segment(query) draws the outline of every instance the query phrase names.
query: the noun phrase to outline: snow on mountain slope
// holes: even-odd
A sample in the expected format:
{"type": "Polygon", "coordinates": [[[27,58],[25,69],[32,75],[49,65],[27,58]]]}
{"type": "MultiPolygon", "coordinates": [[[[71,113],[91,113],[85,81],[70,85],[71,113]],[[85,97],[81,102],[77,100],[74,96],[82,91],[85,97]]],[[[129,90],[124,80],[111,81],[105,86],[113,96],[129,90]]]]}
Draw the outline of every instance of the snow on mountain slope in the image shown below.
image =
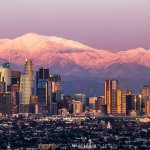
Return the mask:
{"type": "Polygon", "coordinates": [[[115,53],[109,51],[103,50],[98,50],[85,45],[75,41],[65,39],[52,36],[53,37],[46,36],[30,33],[31,34],[26,34],[22,36],[15,39],[0,39],[0,62],[4,62],[6,60],[10,60],[14,64],[20,67],[23,67],[25,59],[31,57],[33,60],[36,68],[43,66],[49,67],[53,72],[62,74],[65,76],[86,76],[101,77],[106,75],[104,74],[109,74],[110,77],[118,77],[120,76],[124,77],[128,75],[132,77],[133,75],[140,76],[140,72],[135,70],[143,67],[143,73],[147,73],[147,75],[150,75],[147,71],[150,67],[150,50],[146,50],[142,48],[139,48],[126,51],[122,51],[115,53]]]}

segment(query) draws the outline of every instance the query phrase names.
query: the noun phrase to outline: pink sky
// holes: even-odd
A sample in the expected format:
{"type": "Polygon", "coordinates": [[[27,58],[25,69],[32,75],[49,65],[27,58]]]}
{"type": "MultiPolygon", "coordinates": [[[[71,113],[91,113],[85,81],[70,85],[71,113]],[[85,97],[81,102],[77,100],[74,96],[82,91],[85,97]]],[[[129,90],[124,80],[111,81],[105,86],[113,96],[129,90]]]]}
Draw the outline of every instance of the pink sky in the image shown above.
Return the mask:
{"type": "Polygon", "coordinates": [[[52,36],[52,35],[69,39],[75,40],[96,48],[102,49],[106,49],[114,51],[125,50],[133,48],[142,47],[150,50],[150,0],[1,0],[0,9],[0,38],[14,38],[20,35],[31,32],[52,36]]]}

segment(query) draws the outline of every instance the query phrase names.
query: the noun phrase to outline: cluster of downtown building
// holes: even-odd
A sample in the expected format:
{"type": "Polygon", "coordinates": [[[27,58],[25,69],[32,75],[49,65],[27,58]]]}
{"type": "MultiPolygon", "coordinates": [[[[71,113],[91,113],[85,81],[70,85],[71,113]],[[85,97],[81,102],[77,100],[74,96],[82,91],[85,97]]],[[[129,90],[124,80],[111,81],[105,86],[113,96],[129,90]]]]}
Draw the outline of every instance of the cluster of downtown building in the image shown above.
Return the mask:
{"type": "Polygon", "coordinates": [[[33,64],[31,59],[26,59],[26,61],[24,67],[24,74],[19,71],[15,71],[11,70],[10,65],[9,63],[3,63],[1,67],[0,78],[1,76],[0,89],[0,113],[3,115],[8,115],[20,113],[26,114],[27,113],[35,113],[35,114],[39,113],[48,114],[52,115],[57,113],[57,105],[56,101],[61,99],[61,79],[60,75],[54,74],[53,75],[49,73],[49,69],[45,68],[39,68],[39,69],[36,73],[36,77],[35,77],[33,64]]]}
{"type": "Polygon", "coordinates": [[[119,84],[117,80],[104,80],[104,96],[92,97],[86,97],[86,95],[81,93],[72,95],[72,96],[61,94],[61,76],[58,74],[50,74],[49,68],[40,68],[34,75],[34,69],[33,64],[31,59],[26,59],[24,67],[24,74],[19,71],[15,71],[11,70],[9,62],[2,64],[0,74],[0,113],[3,115],[8,115],[20,113],[46,114],[49,115],[59,115],[66,116],[72,114],[72,115],[93,116],[103,116],[107,115],[122,116],[129,116],[150,115],[150,88],[148,85],[141,87],[139,94],[135,94],[130,90],[123,90],[119,89],[119,84]]]}

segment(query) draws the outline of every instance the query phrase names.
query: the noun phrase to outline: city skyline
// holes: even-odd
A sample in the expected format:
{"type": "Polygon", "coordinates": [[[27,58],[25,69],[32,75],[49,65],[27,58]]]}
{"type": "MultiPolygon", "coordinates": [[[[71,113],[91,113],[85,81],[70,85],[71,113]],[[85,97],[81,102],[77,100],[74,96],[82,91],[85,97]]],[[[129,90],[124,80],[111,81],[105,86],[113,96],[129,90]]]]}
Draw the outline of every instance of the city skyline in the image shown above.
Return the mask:
{"type": "Polygon", "coordinates": [[[60,1],[58,0],[46,0],[43,2],[42,0],[34,1],[24,0],[20,1],[18,0],[10,1],[6,0],[1,2],[0,9],[0,23],[1,25],[0,38],[14,38],[27,33],[36,33],[51,36],[56,36],[64,38],[69,39],[75,40],[95,48],[100,49],[104,49],[114,51],[126,50],[134,48],[142,47],[146,49],[150,49],[149,39],[150,37],[149,31],[150,32],[149,20],[150,16],[150,8],[149,10],[150,1],[146,0],[145,1],[135,0],[132,1],[128,0],[124,1],[116,0],[112,1],[104,0],[96,0],[92,1],[88,0],[75,1],[65,0],[60,1]]]}
{"type": "Polygon", "coordinates": [[[101,149],[105,150],[112,149],[150,149],[150,45],[150,8],[150,0],[112,0],[27,0],[1,0],[0,11],[0,112],[0,149],[11,149],[58,150],[62,149],[71,150],[87,149],[96,150],[101,149]]]}

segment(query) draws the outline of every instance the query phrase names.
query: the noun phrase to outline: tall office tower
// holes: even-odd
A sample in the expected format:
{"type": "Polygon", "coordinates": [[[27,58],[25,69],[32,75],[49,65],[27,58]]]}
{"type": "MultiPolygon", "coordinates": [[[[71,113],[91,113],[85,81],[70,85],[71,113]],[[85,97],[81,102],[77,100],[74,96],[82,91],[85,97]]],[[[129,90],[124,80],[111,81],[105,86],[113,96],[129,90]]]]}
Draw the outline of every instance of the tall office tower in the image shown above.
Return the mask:
{"type": "Polygon", "coordinates": [[[145,100],[145,114],[149,116],[150,116],[150,96],[146,98],[148,99],[145,100]]]}
{"type": "Polygon", "coordinates": [[[57,102],[57,101],[61,100],[61,76],[56,74],[52,75],[50,75],[50,80],[52,84],[52,100],[53,102],[57,102]]]}
{"type": "Polygon", "coordinates": [[[5,114],[3,115],[8,115],[12,114],[12,109],[11,106],[12,108],[11,101],[11,93],[9,92],[4,92],[6,93],[0,92],[0,113],[5,114]]]}
{"type": "Polygon", "coordinates": [[[116,80],[105,80],[105,102],[107,105],[107,112],[109,115],[113,115],[117,114],[117,95],[118,85],[118,81],[116,80]]]}
{"type": "Polygon", "coordinates": [[[57,115],[57,103],[52,102],[52,115],[57,115]]]}
{"type": "Polygon", "coordinates": [[[97,96],[97,99],[95,103],[95,109],[97,112],[101,111],[102,105],[104,105],[106,103],[104,102],[105,100],[103,96],[99,96],[98,98],[97,96]]]}
{"type": "Polygon", "coordinates": [[[147,99],[148,96],[150,96],[150,86],[149,85],[145,85],[143,86],[142,86],[140,90],[140,94],[141,94],[143,99],[147,99]]]}
{"type": "Polygon", "coordinates": [[[0,84],[0,92],[6,92],[6,83],[3,81],[1,81],[0,84]]]}
{"type": "Polygon", "coordinates": [[[73,114],[75,115],[81,113],[82,113],[83,105],[81,101],[72,100],[74,101],[72,101],[73,105],[73,114]]]}
{"type": "Polygon", "coordinates": [[[19,71],[11,71],[11,84],[20,84],[20,82],[21,72],[19,71]]]}
{"type": "Polygon", "coordinates": [[[121,114],[121,90],[118,89],[117,92],[117,114],[121,114]]]}
{"type": "Polygon", "coordinates": [[[121,113],[122,115],[126,115],[126,101],[127,91],[125,90],[121,90],[121,113]]]}
{"type": "Polygon", "coordinates": [[[32,95],[32,88],[31,79],[29,75],[21,75],[20,84],[20,103],[19,112],[22,113],[29,113],[30,103],[30,99],[32,95]]]}
{"type": "Polygon", "coordinates": [[[7,86],[11,84],[11,73],[10,64],[8,63],[3,63],[1,67],[1,81],[4,81],[6,84],[6,89],[7,91],[7,86]]]}
{"type": "Polygon", "coordinates": [[[132,95],[127,95],[126,98],[126,111],[127,115],[132,115],[133,112],[134,114],[135,115],[139,115],[141,111],[141,105],[142,101],[140,95],[130,94],[132,95]]]}
{"type": "Polygon", "coordinates": [[[120,115],[126,115],[126,99],[127,91],[125,90],[119,90],[118,88],[117,93],[117,113],[120,115]]]}
{"type": "Polygon", "coordinates": [[[17,84],[12,84],[8,86],[8,92],[12,93],[11,94],[12,103],[11,101],[12,104],[12,113],[18,113],[19,111],[19,96],[20,84],[19,83],[17,84]]]}
{"type": "Polygon", "coordinates": [[[129,95],[130,95],[134,92],[132,90],[128,89],[127,91],[126,89],[126,94],[129,95]]]}
{"type": "Polygon", "coordinates": [[[52,84],[49,77],[49,69],[40,68],[38,72],[37,70],[36,77],[36,94],[38,97],[39,114],[40,113],[47,113],[52,114],[52,84]]]}
{"type": "Polygon", "coordinates": [[[38,96],[31,96],[30,107],[30,112],[33,113],[37,114],[38,112],[38,96]]]}
{"type": "Polygon", "coordinates": [[[38,94],[39,89],[38,91],[39,87],[38,88],[39,84],[41,84],[42,82],[42,81],[50,79],[49,78],[49,69],[47,68],[40,68],[39,71],[36,72],[36,94],[38,94]],[[42,79],[42,80],[41,81],[41,79],[42,79]],[[41,83],[40,83],[40,82],[41,82],[41,83]]]}
{"type": "Polygon", "coordinates": [[[33,64],[31,59],[26,59],[26,62],[24,67],[24,71],[25,75],[28,75],[30,79],[31,82],[32,94],[34,93],[34,69],[33,71],[34,67],[33,69],[33,64]]]}

